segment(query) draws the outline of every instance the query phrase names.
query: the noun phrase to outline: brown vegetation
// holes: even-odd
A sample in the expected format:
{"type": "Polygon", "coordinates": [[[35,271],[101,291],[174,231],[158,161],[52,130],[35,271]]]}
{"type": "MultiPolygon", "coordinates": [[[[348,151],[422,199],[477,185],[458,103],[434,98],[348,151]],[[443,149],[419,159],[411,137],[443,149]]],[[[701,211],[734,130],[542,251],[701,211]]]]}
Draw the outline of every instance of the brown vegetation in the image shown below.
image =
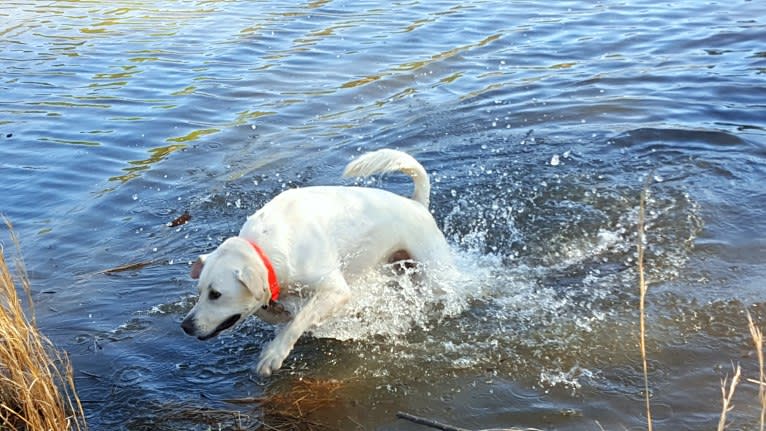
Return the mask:
{"type": "MultiPolygon", "coordinates": [[[[25,293],[30,314],[25,314],[16,284],[5,259],[4,250],[0,249],[0,430],[81,430],[86,429],[83,411],[75,391],[72,369],[65,355],[57,351],[49,340],[36,327],[29,282],[21,262],[15,262],[21,290],[25,293]]],[[[11,231],[13,241],[19,246],[11,231]]]]}
{"type": "Polygon", "coordinates": [[[312,416],[316,412],[338,404],[342,399],[335,393],[343,386],[339,380],[301,379],[292,383],[290,388],[283,392],[270,395],[261,399],[259,403],[263,411],[264,423],[268,425],[268,429],[272,429],[296,431],[309,431],[326,429],[327,428],[312,420],[312,416]]]}
{"type": "Polygon", "coordinates": [[[333,428],[321,423],[320,419],[316,417],[318,413],[336,406],[343,401],[338,392],[345,383],[334,379],[327,380],[303,378],[286,382],[287,387],[273,387],[263,396],[221,400],[221,402],[241,408],[215,408],[177,404],[160,405],[155,407],[152,421],[155,425],[160,424],[176,427],[186,424],[206,424],[213,429],[228,429],[236,431],[254,430],[273,431],[325,431],[333,428]]]}

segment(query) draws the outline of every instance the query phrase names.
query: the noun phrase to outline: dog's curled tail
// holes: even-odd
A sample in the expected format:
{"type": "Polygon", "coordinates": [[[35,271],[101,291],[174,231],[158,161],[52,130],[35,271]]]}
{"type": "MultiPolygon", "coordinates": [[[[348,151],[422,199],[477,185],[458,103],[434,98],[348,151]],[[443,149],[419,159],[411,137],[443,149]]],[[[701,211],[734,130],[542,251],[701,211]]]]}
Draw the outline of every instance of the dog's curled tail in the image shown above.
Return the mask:
{"type": "Polygon", "coordinates": [[[422,165],[411,156],[401,151],[390,149],[382,149],[375,151],[366,153],[349,163],[346,167],[343,174],[344,177],[364,177],[387,172],[399,171],[411,177],[414,183],[414,190],[412,199],[420,203],[427,208],[429,207],[430,191],[430,182],[427,174],[422,165]]]}

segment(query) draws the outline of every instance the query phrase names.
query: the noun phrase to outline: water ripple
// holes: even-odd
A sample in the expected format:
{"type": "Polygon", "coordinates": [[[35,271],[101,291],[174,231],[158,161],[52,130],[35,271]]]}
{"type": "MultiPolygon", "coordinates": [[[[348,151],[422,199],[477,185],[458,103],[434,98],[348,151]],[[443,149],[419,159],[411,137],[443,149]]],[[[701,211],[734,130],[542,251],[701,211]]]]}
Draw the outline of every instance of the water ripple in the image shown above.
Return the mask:
{"type": "MultiPolygon", "coordinates": [[[[540,428],[539,416],[553,417],[559,429],[587,429],[599,417],[607,429],[644,426],[635,404],[640,376],[635,360],[635,221],[641,184],[652,173],[647,254],[652,291],[652,352],[657,404],[666,428],[714,427],[708,399],[718,396],[718,377],[707,372],[742,347],[742,307],[763,302],[763,183],[766,176],[765,72],[766,10],[761,2],[558,2],[544,5],[525,1],[377,1],[320,0],[294,3],[265,0],[54,2],[9,0],[0,11],[0,211],[14,221],[25,242],[36,289],[47,291],[38,321],[59,335],[78,366],[94,375],[77,382],[95,402],[88,406],[95,429],[125,428],[125,417],[152,418],[154,400],[200,401],[199,387],[221,399],[261,395],[269,383],[252,374],[253,362],[273,330],[253,320],[210,345],[185,337],[178,325],[194,291],[187,263],[236,231],[246,216],[283,189],[320,184],[349,184],[338,177],[343,164],[364,150],[393,146],[410,152],[425,164],[433,178],[433,212],[475,279],[477,295],[457,315],[425,312],[397,319],[408,299],[374,306],[378,314],[361,311],[349,325],[324,328],[348,341],[302,338],[274,385],[309,376],[348,377],[346,389],[364,415],[349,419],[371,429],[389,426],[395,409],[414,406],[466,416],[469,410],[481,411],[488,427],[507,426],[507,416],[540,428]],[[139,262],[151,262],[139,270],[106,276],[102,270],[139,262]],[[168,229],[168,219],[188,210],[191,223],[168,229]]],[[[409,182],[393,176],[364,183],[408,194],[409,182]]],[[[327,410],[340,423],[355,412],[327,410]]],[[[414,302],[409,310],[425,311],[427,301],[414,302]]]]}

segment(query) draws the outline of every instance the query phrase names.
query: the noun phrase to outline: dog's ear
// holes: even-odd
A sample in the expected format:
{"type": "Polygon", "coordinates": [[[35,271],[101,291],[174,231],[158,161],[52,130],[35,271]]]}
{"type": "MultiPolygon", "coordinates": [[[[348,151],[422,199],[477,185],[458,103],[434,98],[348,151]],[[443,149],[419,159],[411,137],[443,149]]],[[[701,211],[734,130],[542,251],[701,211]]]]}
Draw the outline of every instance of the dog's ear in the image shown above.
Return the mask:
{"type": "Polygon", "coordinates": [[[197,260],[193,263],[190,271],[190,275],[192,279],[198,279],[201,273],[206,259],[208,255],[204,254],[198,256],[197,260]]]}
{"type": "Polygon", "coordinates": [[[256,300],[261,301],[264,299],[265,292],[264,287],[264,281],[263,277],[259,277],[258,273],[251,268],[246,267],[244,268],[235,270],[235,274],[238,280],[255,296],[256,300]]]}

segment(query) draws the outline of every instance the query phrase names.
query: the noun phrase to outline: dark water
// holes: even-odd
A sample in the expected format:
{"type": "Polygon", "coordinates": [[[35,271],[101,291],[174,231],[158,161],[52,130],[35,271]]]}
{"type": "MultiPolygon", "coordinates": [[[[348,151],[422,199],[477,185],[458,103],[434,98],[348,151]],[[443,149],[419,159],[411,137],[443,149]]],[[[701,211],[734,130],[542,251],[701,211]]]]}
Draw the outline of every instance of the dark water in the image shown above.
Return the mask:
{"type": "MultiPolygon", "coordinates": [[[[642,183],[651,180],[647,212],[648,332],[652,402],[658,429],[713,429],[720,413],[720,378],[741,362],[746,377],[757,377],[757,365],[747,333],[745,309],[765,323],[766,236],[766,4],[760,1],[491,2],[245,1],[9,1],[0,8],[0,211],[14,223],[34,286],[40,325],[71,357],[92,429],[209,429],[197,416],[167,414],[175,408],[240,410],[256,417],[259,411],[224,400],[286,392],[302,379],[339,380],[338,401],[313,414],[312,420],[339,429],[424,429],[395,419],[395,411],[405,410],[468,428],[523,426],[554,429],[645,429],[637,321],[636,224],[642,183]],[[455,315],[430,309],[427,298],[403,296],[396,302],[380,302],[378,293],[392,283],[361,285],[356,312],[301,340],[279,375],[264,380],[251,372],[262,345],[272,337],[272,328],[255,320],[206,344],[185,336],[177,325],[195,300],[187,263],[238,230],[247,216],[283,189],[315,184],[349,184],[338,178],[346,162],[364,150],[398,147],[416,156],[433,175],[432,209],[458,254],[473,299],[455,315]],[[170,229],[166,224],[188,210],[191,223],[170,229]],[[125,271],[103,273],[108,269],[135,263],[145,264],[125,271]]],[[[755,429],[759,408],[754,384],[740,384],[729,429],[755,429]]],[[[370,183],[408,194],[406,180],[393,176],[370,183]]]]}

